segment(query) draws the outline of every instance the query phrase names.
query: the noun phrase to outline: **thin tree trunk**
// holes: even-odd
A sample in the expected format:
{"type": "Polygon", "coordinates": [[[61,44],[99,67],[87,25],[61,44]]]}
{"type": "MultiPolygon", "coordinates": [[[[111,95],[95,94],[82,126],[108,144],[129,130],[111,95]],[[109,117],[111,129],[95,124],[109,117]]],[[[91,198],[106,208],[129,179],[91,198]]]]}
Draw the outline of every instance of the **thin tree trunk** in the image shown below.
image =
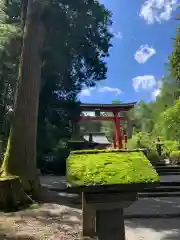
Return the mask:
{"type": "Polygon", "coordinates": [[[25,191],[32,194],[35,190],[36,192],[38,186],[36,170],[36,144],[37,124],[37,120],[39,100],[39,93],[41,74],[41,67],[42,63],[40,55],[40,49],[43,37],[43,27],[41,19],[42,9],[40,1],[36,0],[29,0],[28,4],[26,22],[24,32],[22,52],[20,66],[18,86],[18,92],[15,106],[13,122],[6,152],[2,167],[2,176],[15,175],[20,177],[25,191]]]}

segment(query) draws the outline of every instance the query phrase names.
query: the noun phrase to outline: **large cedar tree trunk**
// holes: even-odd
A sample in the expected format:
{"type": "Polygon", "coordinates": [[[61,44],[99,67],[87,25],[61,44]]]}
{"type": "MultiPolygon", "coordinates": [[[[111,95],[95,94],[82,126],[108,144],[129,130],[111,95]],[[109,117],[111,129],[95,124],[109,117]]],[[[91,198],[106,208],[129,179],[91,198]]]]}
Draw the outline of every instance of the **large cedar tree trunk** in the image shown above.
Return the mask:
{"type": "Polygon", "coordinates": [[[28,2],[27,13],[24,32],[19,76],[18,89],[11,131],[5,156],[2,166],[2,176],[16,175],[20,177],[25,191],[31,194],[36,194],[39,186],[36,170],[36,144],[37,124],[37,120],[39,100],[39,93],[41,74],[41,67],[42,63],[41,58],[41,48],[43,37],[43,27],[41,19],[42,11],[41,1],[37,0],[29,0],[28,2]]]}

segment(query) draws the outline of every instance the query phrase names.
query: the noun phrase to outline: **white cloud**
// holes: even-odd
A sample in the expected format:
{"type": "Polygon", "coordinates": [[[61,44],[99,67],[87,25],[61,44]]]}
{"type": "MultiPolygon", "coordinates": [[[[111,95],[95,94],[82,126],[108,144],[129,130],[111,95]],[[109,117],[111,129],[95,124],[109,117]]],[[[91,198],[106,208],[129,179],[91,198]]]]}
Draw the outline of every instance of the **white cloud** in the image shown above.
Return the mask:
{"type": "Polygon", "coordinates": [[[163,84],[162,80],[157,81],[157,85],[156,83],[158,89],[160,89],[163,85],[163,84]]]}
{"type": "Polygon", "coordinates": [[[82,97],[87,97],[91,96],[92,91],[96,88],[92,87],[93,88],[87,88],[87,87],[83,89],[82,90],[79,95],[82,97]]]}
{"type": "Polygon", "coordinates": [[[160,89],[160,88],[153,90],[152,93],[152,98],[154,101],[157,97],[158,96],[159,96],[161,90],[160,89]]]}
{"type": "Polygon", "coordinates": [[[90,96],[91,94],[91,93],[90,89],[83,89],[80,94],[82,96],[90,96]]]}
{"type": "Polygon", "coordinates": [[[148,0],[142,5],[139,16],[145,19],[145,20],[148,24],[152,24],[156,22],[168,21],[171,18],[173,11],[177,9],[179,0],[148,0]]]}
{"type": "Polygon", "coordinates": [[[132,79],[132,84],[135,90],[136,91],[138,91],[141,87],[141,89],[145,89],[146,90],[151,89],[156,86],[156,80],[154,76],[152,75],[145,75],[141,76],[138,76],[132,79]]]}
{"type": "Polygon", "coordinates": [[[106,86],[102,87],[101,87],[97,90],[100,92],[109,92],[117,94],[116,95],[116,96],[121,94],[123,92],[121,90],[117,88],[113,88],[106,86]]]}
{"type": "Polygon", "coordinates": [[[113,33],[115,38],[118,39],[122,40],[120,39],[122,39],[122,34],[119,30],[119,32],[115,32],[113,33]]]}
{"type": "Polygon", "coordinates": [[[139,63],[142,64],[146,62],[149,58],[156,54],[156,50],[152,47],[149,47],[147,44],[145,45],[140,46],[140,47],[136,52],[134,55],[135,60],[139,63]]]}
{"type": "Polygon", "coordinates": [[[123,37],[121,32],[119,31],[115,31],[111,26],[110,31],[114,36],[115,39],[117,39],[121,40],[122,38],[123,37]]]}
{"type": "Polygon", "coordinates": [[[117,88],[113,88],[106,86],[102,87],[98,86],[100,87],[94,87],[90,88],[84,87],[80,93],[79,96],[82,97],[90,97],[92,93],[96,90],[98,92],[103,93],[108,92],[115,93],[116,96],[121,94],[123,92],[119,89],[117,88]]]}
{"type": "Polygon", "coordinates": [[[134,88],[137,93],[139,89],[147,90],[148,91],[152,91],[150,92],[151,94],[152,100],[155,100],[160,94],[162,85],[162,81],[156,81],[155,77],[152,75],[146,75],[142,76],[138,76],[132,79],[132,83],[134,88]]]}

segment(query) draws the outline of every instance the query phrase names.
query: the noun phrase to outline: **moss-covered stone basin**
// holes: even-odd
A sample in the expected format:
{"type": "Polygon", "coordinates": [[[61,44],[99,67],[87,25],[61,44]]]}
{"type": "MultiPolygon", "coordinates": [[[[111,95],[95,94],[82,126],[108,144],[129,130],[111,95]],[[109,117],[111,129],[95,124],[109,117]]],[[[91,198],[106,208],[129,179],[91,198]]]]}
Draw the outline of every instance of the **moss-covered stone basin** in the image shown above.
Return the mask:
{"type": "Polygon", "coordinates": [[[72,185],[80,186],[99,185],[129,184],[144,183],[152,183],[159,182],[159,176],[149,161],[146,157],[143,152],[139,151],[105,150],[85,150],[83,151],[75,151],[71,153],[67,161],[67,178],[68,182],[72,185]]]}

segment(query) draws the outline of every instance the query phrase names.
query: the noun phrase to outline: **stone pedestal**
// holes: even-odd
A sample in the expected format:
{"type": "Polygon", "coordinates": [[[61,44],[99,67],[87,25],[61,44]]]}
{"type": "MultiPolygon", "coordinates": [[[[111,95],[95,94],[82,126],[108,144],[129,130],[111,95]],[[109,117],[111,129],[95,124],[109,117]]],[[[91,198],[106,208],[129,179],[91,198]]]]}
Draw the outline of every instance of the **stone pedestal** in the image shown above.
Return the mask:
{"type": "Polygon", "coordinates": [[[137,193],[82,193],[83,219],[83,237],[90,237],[97,236],[99,240],[125,240],[125,229],[124,222],[123,209],[129,207],[137,198],[137,193]]]}
{"type": "Polygon", "coordinates": [[[91,237],[93,237],[95,234],[95,223],[96,213],[93,207],[89,204],[87,204],[86,199],[84,195],[84,193],[82,193],[82,209],[83,219],[82,217],[83,221],[83,236],[88,237],[86,236],[91,237]]]}
{"type": "Polygon", "coordinates": [[[96,233],[98,237],[99,240],[125,240],[125,229],[124,224],[123,209],[115,209],[111,210],[98,210],[96,213],[96,229],[97,229],[96,233]]]}

